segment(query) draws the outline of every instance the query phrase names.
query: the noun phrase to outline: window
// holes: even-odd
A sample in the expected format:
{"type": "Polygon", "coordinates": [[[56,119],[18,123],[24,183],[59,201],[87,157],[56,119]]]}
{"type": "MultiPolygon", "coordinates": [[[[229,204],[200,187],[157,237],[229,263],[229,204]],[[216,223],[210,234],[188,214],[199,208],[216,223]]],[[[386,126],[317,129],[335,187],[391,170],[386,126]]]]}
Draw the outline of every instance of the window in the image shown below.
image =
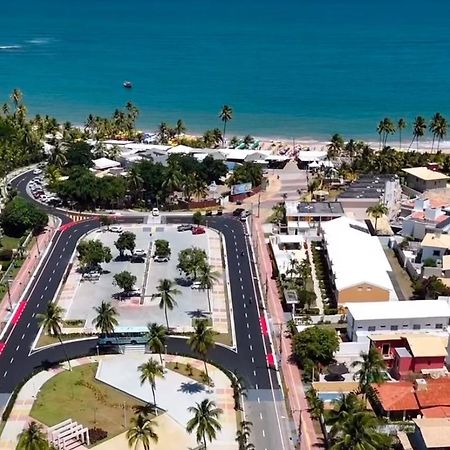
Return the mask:
{"type": "Polygon", "coordinates": [[[408,328],[408,324],[403,324],[402,327],[404,328],[408,328]]]}
{"type": "Polygon", "coordinates": [[[388,344],[383,344],[382,347],[382,354],[386,356],[389,355],[390,345],[388,344]]]}
{"type": "Polygon", "coordinates": [[[430,327],[431,325],[432,324],[428,323],[424,325],[427,327],[430,327]]]}
{"type": "Polygon", "coordinates": [[[356,327],[359,329],[360,329],[364,328],[361,326],[356,327]]]}
{"type": "Polygon", "coordinates": [[[358,287],[358,291],[362,291],[364,289],[362,287],[358,287]]]}
{"type": "Polygon", "coordinates": [[[391,325],[390,330],[393,331],[397,331],[398,329],[398,325],[391,325]]]}
{"type": "Polygon", "coordinates": [[[385,325],[381,325],[380,328],[385,328],[386,326],[385,325]]]}
{"type": "Polygon", "coordinates": [[[420,324],[413,324],[413,330],[420,330],[421,328],[420,324]]]}
{"type": "Polygon", "coordinates": [[[368,329],[369,332],[377,330],[376,329],[376,327],[374,326],[369,326],[368,329]]]}
{"type": "Polygon", "coordinates": [[[441,329],[443,328],[443,324],[441,323],[437,323],[436,325],[435,323],[435,328],[437,329],[441,329]]]}
{"type": "Polygon", "coordinates": [[[440,250],[433,250],[433,256],[440,256],[440,250]]]}
{"type": "Polygon", "coordinates": [[[366,290],[368,292],[369,292],[373,289],[371,287],[367,287],[366,290]]]}

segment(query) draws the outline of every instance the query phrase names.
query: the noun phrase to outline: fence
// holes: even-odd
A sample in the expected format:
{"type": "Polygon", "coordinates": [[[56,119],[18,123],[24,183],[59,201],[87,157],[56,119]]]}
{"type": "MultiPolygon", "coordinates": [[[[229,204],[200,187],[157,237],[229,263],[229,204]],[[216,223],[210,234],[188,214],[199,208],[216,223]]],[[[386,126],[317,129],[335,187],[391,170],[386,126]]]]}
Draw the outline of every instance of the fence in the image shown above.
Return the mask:
{"type": "Polygon", "coordinates": [[[406,271],[410,277],[413,281],[419,279],[420,275],[417,270],[413,263],[407,258],[406,257],[402,250],[396,241],[393,241],[392,248],[397,258],[402,266],[406,271]]]}

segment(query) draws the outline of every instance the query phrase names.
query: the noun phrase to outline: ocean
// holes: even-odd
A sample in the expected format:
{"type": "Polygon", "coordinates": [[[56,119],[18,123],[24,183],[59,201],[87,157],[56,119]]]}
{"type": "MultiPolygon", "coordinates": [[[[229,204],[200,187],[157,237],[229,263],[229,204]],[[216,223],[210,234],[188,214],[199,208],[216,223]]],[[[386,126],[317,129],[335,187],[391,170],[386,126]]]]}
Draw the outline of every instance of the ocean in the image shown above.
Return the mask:
{"type": "Polygon", "coordinates": [[[163,121],[174,123],[181,117],[192,133],[222,125],[217,115],[223,103],[232,105],[234,116],[228,127],[229,134],[275,137],[327,139],[337,131],[346,137],[376,139],[376,125],[382,117],[406,118],[410,128],[404,131],[405,140],[411,133],[411,121],[419,114],[429,118],[437,111],[450,115],[450,0],[282,0],[128,0],[79,0],[75,2],[56,0],[23,0],[12,2],[4,0],[1,5],[0,24],[0,105],[14,88],[21,88],[30,113],[50,114],[77,124],[83,123],[88,114],[109,115],[128,101],[135,103],[141,111],[139,126],[150,131],[163,121]],[[132,80],[133,90],[122,88],[123,80],[132,80]]]}

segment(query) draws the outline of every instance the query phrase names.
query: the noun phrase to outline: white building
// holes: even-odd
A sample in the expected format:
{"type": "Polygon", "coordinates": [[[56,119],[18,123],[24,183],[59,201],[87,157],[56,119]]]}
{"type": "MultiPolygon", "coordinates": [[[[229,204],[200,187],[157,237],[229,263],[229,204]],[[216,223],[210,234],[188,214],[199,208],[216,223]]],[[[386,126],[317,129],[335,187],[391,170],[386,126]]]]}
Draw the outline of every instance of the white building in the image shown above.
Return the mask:
{"type": "Polygon", "coordinates": [[[422,262],[428,259],[438,260],[442,263],[443,258],[450,249],[450,235],[446,234],[436,233],[427,233],[423,239],[421,243],[422,253],[422,262]]]}
{"type": "Polygon", "coordinates": [[[403,331],[439,332],[447,330],[450,318],[450,308],[449,303],[445,300],[417,300],[414,301],[384,302],[386,303],[372,302],[352,303],[347,305],[348,310],[347,317],[347,335],[353,341],[366,340],[369,333],[380,332],[403,331]]]}

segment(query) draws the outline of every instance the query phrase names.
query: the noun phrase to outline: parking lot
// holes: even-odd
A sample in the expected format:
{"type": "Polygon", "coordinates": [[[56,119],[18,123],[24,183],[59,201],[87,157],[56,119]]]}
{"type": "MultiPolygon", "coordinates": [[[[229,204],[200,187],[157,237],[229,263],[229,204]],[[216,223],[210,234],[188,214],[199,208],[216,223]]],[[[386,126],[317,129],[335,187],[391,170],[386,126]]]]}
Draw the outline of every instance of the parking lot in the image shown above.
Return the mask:
{"type": "Polygon", "coordinates": [[[182,276],[177,268],[179,251],[192,246],[199,247],[209,253],[209,242],[212,236],[217,240],[217,234],[210,229],[204,234],[194,235],[190,231],[178,232],[175,225],[131,225],[122,227],[124,231],[130,231],[136,234],[136,248],[146,250],[147,256],[140,262],[131,262],[129,258],[121,260],[114,244],[120,234],[105,230],[92,232],[86,239],[98,239],[110,248],[113,258],[111,262],[102,264],[103,272],[97,280],[82,280],[81,275],[73,270],[69,277],[61,295],[61,306],[67,310],[66,320],[86,320],[86,327],[89,327],[95,315],[93,308],[103,301],[111,301],[119,313],[119,325],[124,326],[142,326],[152,321],[165,324],[164,311],[158,307],[159,298],[151,299],[161,278],[167,278],[175,281],[181,294],[174,296],[178,306],[168,313],[170,326],[180,331],[189,330],[195,317],[209,317],[207,295],[205,291],[191,288],[189,282],[182,276]],[[122,290],[113,284],[113,275],[126,270],[137,277],[135,289],[140,290],[142,295],[121,300],[116,297],[122,290]],[[156,239],[165,239],[170,242],[171,256],[169,262],[155,262],[151,256],[153,243],[156,239]]]}

